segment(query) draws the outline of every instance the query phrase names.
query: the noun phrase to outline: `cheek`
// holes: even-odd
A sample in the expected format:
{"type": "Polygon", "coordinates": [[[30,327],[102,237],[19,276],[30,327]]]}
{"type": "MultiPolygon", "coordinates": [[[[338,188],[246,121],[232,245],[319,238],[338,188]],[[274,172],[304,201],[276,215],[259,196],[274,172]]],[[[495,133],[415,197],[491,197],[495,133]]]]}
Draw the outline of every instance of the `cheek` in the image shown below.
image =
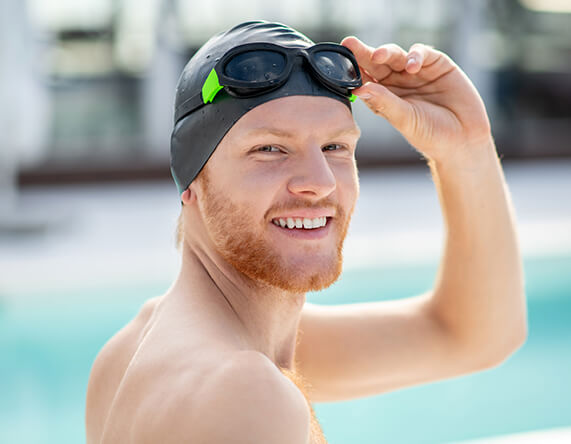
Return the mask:
{"type": "Polygon", "coordinates": [[[229,173],[223,182],[221,190],[225,190],[223,194],[226,199],[237,207],[243,210],[244,216],[251,221],[263,218],[265,213],[271,206],[275,204],[276,197],[284,186],[281,173],[272,168],[256,169],[236,168],[236,170],[229,173]]]}
{"type": "Polygon", "coordinates": [[[237,171],[235,177],[237,178],[229,186],[238,188],[245,193],[249,193],[248,197],[258,196],[260,200],[273,199],[275,195],[286,182],[286,171],[282,168],[273,167],[269,164],[258,167],[243,168],[237,171]]]}
{"type": "Polygon", "coordinates": [[[359,186],[357,169],[355,162],[348,162],[343,164],[339,164],[331,167],[334,173],[337,181],[337,190],[341,200],[348,205],[352,205],[359,195],[359,186]]]}

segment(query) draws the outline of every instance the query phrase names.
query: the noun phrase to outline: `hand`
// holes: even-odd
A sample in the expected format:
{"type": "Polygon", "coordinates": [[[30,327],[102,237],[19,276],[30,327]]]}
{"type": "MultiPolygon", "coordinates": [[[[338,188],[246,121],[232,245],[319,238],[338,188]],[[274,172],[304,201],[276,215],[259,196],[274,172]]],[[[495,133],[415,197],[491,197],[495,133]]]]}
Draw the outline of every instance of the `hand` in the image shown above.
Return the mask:
{"type": "Polygon", "coordinates": [[[421,43],[413,45],[407,53],[400,47],[394,44],[387,44],[374,49],[354,37],[347,37],[340,43],[353,51],[359,65],[363,79],[363,86],[353,91],[355,95],[359,96],[373,112],[384,117],[417,149],[429,159],[442,160],[454,155],[460,150],[472,149],[491,140],[490,125],[482,99],[471,82],[462,70],[445,54],[421,43]]]}

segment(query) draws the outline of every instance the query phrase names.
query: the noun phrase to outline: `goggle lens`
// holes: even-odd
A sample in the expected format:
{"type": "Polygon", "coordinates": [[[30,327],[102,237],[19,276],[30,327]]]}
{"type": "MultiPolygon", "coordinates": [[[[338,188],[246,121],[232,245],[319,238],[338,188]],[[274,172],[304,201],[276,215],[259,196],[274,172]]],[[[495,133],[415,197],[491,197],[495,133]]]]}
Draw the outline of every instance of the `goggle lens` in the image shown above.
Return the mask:
{"type": "Polygon", "coordinates": [[[319,71],[327,77],[337,81],[346,82],[355,81],[358,77],[357,73],[350,59],[340,53],[332,51],[323,50],[316,52],[313,56],[314,63],[319,71]]]}
{"type": "Polygon", "coordinates": [[[237,54],[228,61],[224,68],[224,74],[228,77],[239,81],[254,82],[262,82],[275,80],[282,74],[286,67],[287,61],[284,55],[276,51],[264,50],[256,50],[237,54]]]}

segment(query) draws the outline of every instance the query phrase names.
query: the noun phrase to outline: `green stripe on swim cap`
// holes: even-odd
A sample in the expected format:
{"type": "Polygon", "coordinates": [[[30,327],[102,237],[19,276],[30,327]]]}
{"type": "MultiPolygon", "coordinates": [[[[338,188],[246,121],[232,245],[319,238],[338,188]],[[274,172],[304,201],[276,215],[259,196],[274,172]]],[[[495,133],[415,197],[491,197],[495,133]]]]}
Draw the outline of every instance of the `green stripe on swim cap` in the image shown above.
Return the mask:
{"type": "Polygon", "coordinates": [[[218,77],[214,67],[209,74],[202,88],[202,97],[205,104],[213,101],[213,100],[216,95],[223,87],[219,83],[218,77]]]}
{"type": "Polygon", "coordinates": [[[352,94],[351,95],[349,98],[350,102],[355,102],[355,101],[357,97],[356,95],[352,94]]]}

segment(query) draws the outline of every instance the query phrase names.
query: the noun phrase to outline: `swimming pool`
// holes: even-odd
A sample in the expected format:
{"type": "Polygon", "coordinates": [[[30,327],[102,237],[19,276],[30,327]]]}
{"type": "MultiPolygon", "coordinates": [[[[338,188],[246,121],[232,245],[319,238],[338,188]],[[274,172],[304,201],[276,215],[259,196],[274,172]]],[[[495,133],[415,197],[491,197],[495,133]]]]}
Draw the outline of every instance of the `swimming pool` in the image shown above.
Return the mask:
{"type": "MultiPolygon", "coordinates": [[[[525,259],[529,325],[529,336],[525,345],[500,367],[459,378],[347,402],[314,404],[315,411],[330,444],[357,443],[440,443],[536,429],[571,425],[571,256],[525,259]]],[[[0,443],[78,443],[84,441],[84,408],[86,384],[93,359],[105,341],[137,312],[142,301],[165,291],[170,282],[159,282],[149,285],[81,290],[81,294],[59,293],[39,298],[28,294],[2,294],[0,289],[0,349],[2,356],[0,367],[0,443]]],[[[355,269],[347,270],[339,282],[322,293],[308,295],[309,303],[336,304],[408,297],[430,289],[437,264],[355,269]],[[346,295],[359,295],[349,300],[346,295]]]]}

